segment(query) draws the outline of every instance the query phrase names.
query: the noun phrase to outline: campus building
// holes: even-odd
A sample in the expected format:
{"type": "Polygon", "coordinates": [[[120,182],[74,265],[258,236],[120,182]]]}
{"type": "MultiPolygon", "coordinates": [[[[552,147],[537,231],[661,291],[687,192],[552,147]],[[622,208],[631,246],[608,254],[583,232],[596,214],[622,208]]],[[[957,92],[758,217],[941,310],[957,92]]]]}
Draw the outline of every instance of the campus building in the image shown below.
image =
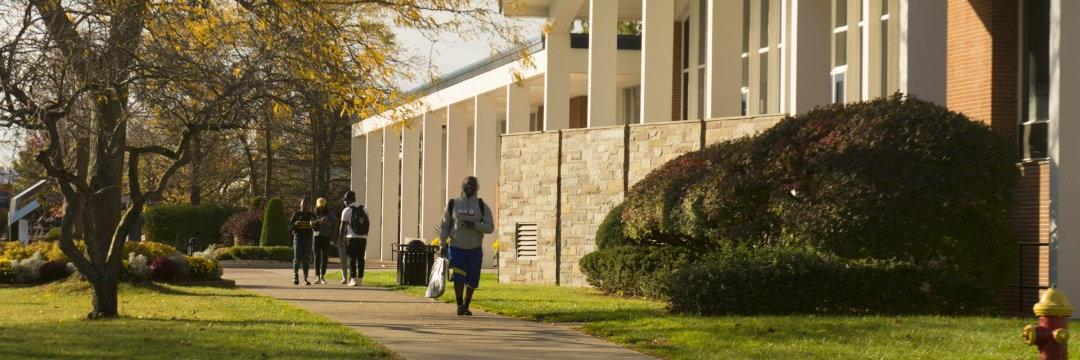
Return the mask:
{"type": "Polygon", "coordinates": [[[495,212],[499,241],[500,281],[585,285],[577,260],[594,249],[593,234],[608,210],[621,201],[627,189],[663,162],[713,143],[766,130],[784,116],[802,113],[824,103],[861,101],[900,92],[948,106],[990,126],[1003,135],[1016,139],[1023,183],[1016,193],[1020,204],[1013,218],[1025,269],[1011,295],[1030,303],[1039,288],[1055,282],[1069,294],[1080,294],[1080,145],[1059,139],[1080,139],[1080,122],[1066,117],[1080,112],[1080,22],[1062,21],[1080,18],[1080,1],[1058,0],[502,0],[501,7],[506,16],[545,19],[547,31],[543,39],[476,64],[419,89],[413,118],[400,127],[387,116],[370,117],[354,124],[352,145],[352,187],[368,207],[373,222],[368,257],[390,260],[392,246],[407,238],[435,238],[442,209],[467,174],[480,177],[480,194],[495,212]],[[641,22],[641,33],[619,34],[619,21],[641,22]],[[575,19],[588,22],[588,34],[571,33],[575,19]]]}

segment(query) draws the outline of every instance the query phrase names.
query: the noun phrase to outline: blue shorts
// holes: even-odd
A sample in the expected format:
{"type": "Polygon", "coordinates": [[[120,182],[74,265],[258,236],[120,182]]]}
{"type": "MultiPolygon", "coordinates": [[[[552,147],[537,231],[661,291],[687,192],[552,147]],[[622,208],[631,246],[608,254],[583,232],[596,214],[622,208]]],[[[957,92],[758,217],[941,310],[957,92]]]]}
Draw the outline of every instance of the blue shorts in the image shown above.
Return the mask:
{"type": "Polygon", "coordinates": [[[478,288],[483,258],[483,253],[482,248],[470,249],[463,249],[451,246],[448,248],[449,261],[452,274],[450,280],[456,283],[463,282],[468,286],[472,288],[478,288]]]}

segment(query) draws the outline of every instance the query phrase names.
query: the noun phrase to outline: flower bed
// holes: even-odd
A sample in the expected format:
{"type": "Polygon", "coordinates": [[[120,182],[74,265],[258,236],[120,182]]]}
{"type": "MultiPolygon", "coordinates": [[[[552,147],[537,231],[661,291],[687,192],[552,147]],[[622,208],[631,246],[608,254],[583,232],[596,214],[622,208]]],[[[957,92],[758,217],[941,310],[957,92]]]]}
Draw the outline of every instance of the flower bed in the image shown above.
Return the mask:
{"type": "MultiPolygon", "coordinates": [[[[169,282],[209,281],[220,280],[222,269],[215,255],[213,246],[202,252],[198,252],[190,256],[182,254],[170,245],[147,241],[126,243],[124,247],[125,257],[120,272],[121,280],[136,282],[151,280],[169,282]]],[[[38,241],[25,246],[15,242],[3,243],[0,253],[0,284],[36,284],[50,282],[66,278],[77,272],[75,267],[59,248],[59,243],[50,241],[38,241]]],[[[85,243],[77,240],[76,245],[79,249],[85,249],[85,243]]]]}

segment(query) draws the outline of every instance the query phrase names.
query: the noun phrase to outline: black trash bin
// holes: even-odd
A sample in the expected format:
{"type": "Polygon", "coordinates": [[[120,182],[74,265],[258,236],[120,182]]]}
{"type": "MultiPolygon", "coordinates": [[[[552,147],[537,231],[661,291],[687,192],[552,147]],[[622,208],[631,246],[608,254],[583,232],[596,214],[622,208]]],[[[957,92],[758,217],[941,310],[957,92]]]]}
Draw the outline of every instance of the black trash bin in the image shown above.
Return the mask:
{"type": "Polygon", "coordinates": [[[414,240],[406,244],[400,244],[396,246],[397,260],[397,283],[400,285],[411,286],[426,286],[438,249],[437,247],[427,245],[421,240],[414,240]]]}

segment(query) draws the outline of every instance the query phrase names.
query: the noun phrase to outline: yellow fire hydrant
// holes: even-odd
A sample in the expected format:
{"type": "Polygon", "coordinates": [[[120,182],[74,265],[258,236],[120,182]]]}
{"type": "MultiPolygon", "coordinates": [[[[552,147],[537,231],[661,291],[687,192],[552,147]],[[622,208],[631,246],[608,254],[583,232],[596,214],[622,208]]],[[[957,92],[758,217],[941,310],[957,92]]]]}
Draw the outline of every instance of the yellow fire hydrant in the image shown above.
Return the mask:
{"type": "Polygon", "coordinates": [[[1033,306],[1034,314],[1039,317],[1037,325],[1027,325],[1022,332],[1022,339],[1026,345],[1034,345],[1038,347],[1040,360],[1067,360],[1068,341],[1070,336],[1068,329],[1068,322],[1073,313],[1074,308],[1068,301],[1064,293],[1051,286],[1042,296],[1039,303],[1033,306]]]}

